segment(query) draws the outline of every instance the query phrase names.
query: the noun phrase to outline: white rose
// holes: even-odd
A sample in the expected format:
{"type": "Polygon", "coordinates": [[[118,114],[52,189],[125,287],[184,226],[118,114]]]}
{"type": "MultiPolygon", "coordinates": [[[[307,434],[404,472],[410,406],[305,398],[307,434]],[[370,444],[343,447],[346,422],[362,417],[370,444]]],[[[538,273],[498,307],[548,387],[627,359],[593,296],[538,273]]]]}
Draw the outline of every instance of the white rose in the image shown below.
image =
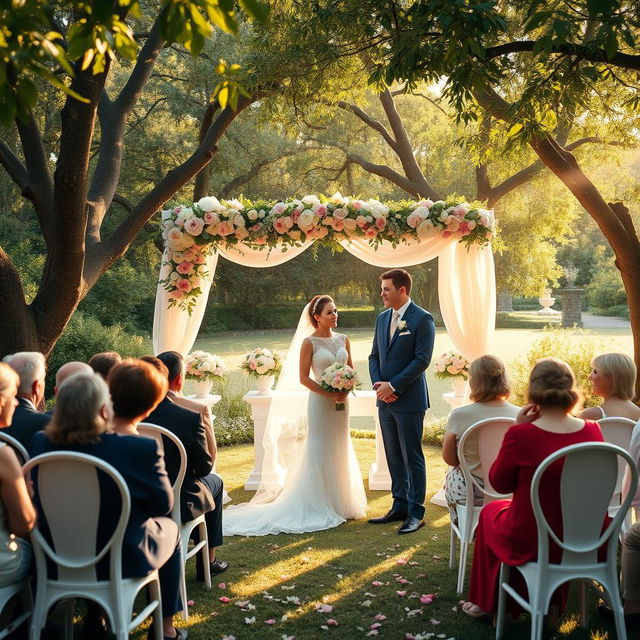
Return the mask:
{"type": "Polygon", "coordinates": [[[180,219],[186,222],[188,220],[192,218],[197,217],[196,216],[191,207],[186,207],[182,209],[178,215],[178,219],[180,219]]]}
{"type": "Polygon", "coordinates": [[[434,227],[433,222],[429,220],[425,220],[418,225],[417,229],[418,237],[423,238],[429,235],[433,231],[434,227]]]}
{"type": "Polygon", "coordinates": [[[267,373],[268,369],[263,360],[259,360],[256,364],[257,364],[255,371],[260,375],[267,373]]]}
{"type": "Polygon", "coordinates": [[[313,225],[315,216],[313,212],[309,209],[305,209],[300,215],[297,222],[298,226],[303,230],[313,225]]]}
{"type": "Polygon", "coordinates": [[[208,212],[214,211],[215,208],[220,206],[220,203],[217,198],[210,196],[204,197],[199,200],[197,204],[203,211],[208,212]]]}
{"type": "Polygon", "coordinates": [[[163,210],[161,214],[161,217],[163,221],[165,221],[172,217],[172,210],[170,209],[166,210],[163,210]]]}
{"type": "Polygon", "coordinates": [[[258,216],[258,212],[254,209],[251,209],[247,214],[249,220],[253,221],[257,220],[258,216]]]}
{"type": "Polygon", "coordinates": [[[320,201],[317,196],[313,195],[306,195],[301,199],[302,203],[309,205],[321,206],[320,205],[320,201]]]}
{"type": "Polygon", "coordinates": [[[231,199],[233,200],[227,200],[226,203],[228,207],[236,210],[240,210],[244,209],[244,207],[240,201],[236,199],[231,199]]]}
{"type": "Polygon", "coordinates": [[[212,366],[211,365],[208,361],[205,361],[201,364],[200,369],[203,371],[208,372],[212,370],[212,366]]]}
{"type": "Polygon", "coordinates": [[[238,213],[232,218],[232,220],[233,224],[238,227],[244,227],[246,223],[244,218],[242,214],[238,213]]]}

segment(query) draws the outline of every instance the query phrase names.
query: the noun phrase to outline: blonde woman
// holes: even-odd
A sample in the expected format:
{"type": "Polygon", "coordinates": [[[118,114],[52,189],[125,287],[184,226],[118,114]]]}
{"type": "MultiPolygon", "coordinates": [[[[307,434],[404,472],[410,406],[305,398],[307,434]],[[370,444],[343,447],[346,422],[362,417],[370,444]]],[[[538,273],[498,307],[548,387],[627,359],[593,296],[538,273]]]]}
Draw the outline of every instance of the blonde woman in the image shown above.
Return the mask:
{"type": "Polygon", "coordinates": [[[623,353],[607,353],[595,357],[592,362],[592,370],[589,377],[594,393],[602,397],[603,401],[600,406],[587,408],[580,413],[579,417],[589,420],[600,420],[607,417],[623,417],[636,421],[640,420],[640,409],[632,401],[634,396],[637,371],[633,360],[627,355],[623,353]]]}
{"type": "MultiPolygon", "coordinates": [[[[25,540],[34,526],[36,519],[35,510],[30,498],[22,472],[21,465],[12,448],[4,443],[0,443],[0,587],[16,582],[26,576],[30,570],[32,554],[30,544],[25,540]]],[[[0,428],[7,428],[11,423],[14,411],[18,403],[16,397],[19,381],[18,375],[8,364],[0,363],[0,428]]]]}
{"type": "MultiPolygon", "coordinates": [[[[483,419],[517,416],[519,408],[507,401],[511,391],[504,364],[500,359],[491,355],[484,355],[472,362],[469,369],[470,398],[473,403],[454,409],[449,418],[443,443],[442,457],[452,468],[448,471],[445,480],[445,496],[452,520],[457,521],[456,504],[466,504],[466,485],[457,454],[457,446],[462,436],[470,426],[483,419]]],[[[471,437],[466,446],[466,458],[470,471],[482,486],[482,477],[477,438],[471,437]]],[[[482,495],[477,491],[478,504],[482,504],[482,495]]]]}

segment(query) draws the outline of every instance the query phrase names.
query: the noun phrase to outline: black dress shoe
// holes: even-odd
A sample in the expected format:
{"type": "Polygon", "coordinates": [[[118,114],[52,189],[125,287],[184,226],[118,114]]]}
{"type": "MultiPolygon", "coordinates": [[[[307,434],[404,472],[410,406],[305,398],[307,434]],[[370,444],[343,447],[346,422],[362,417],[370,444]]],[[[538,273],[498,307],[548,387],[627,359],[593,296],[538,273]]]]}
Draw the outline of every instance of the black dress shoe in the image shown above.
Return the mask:
{"type": "Polygon", "coordinates": [[[408,534],[417,531],[424,526],[424,521],[420,519],[414,517],[410,517],[405,520],[402,526],[398,530],[398,534],[408,534]]]}
{"type": "MultiPolygon", "coordinates": [[[[624,620],[626,629],[635,631],[640,630],[640,614],[632,614],[624,615],[624,620]]],[[[607,604],[600,604],[598,607],[598,613],[606,620],[613,624],[615,623],[613,611],[607,604]]]]}
{"type": "Polygon", "coordinates": [[[368,522],[374,524],[385,524],[393,522],[398,521],[404,522],[407,518],[407,514],[391,509],[383,516],[369,519],[368,522]]]}
{"type": "MultiPolygon", "coordinates": [[[[212,562],[209,565],[210,574],[213,575],[222,573],[228,569],[229,565],[228,563],[217,559],[212,562]]],[[[205,578],[204,573],[202,570],[201,563],[197,563],[196,578],[198,582],[204,582],[205,578]]]]}

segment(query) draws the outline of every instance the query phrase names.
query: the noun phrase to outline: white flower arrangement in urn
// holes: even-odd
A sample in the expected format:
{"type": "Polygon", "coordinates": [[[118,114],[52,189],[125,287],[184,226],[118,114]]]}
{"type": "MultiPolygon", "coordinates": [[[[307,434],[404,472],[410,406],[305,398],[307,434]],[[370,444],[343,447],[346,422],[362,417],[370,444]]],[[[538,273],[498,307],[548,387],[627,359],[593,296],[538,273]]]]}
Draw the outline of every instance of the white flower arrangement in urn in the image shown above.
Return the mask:
{"type": "Polygon", "coordinates": [[[270,393],[271,387],[275,379],[275,375],[279,374],[282,368],[282,363],[281,358],[278,353],[267,348],[256,348],[245,356],[241,365],[241,370],[247,375],[257,379],[258,387],[258,393],[262,395],[270,393]]]}
{"type": "Polygon", "coordinates": [[[185,358],[186,379],[192,381],[196,396],[200,397],[204,397],[209,395],[214,381],[223,379],[226,372],[226,368],[223,360],[215,354],[199,350],[191,353],[185,358]]]}

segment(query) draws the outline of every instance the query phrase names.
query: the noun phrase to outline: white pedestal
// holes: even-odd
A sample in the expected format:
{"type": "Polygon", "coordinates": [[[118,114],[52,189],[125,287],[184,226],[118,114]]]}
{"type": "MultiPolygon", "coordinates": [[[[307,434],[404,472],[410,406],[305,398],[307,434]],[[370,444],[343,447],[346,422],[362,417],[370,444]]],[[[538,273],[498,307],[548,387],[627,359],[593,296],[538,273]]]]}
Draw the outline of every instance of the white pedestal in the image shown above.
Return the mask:
{"type": "Polygon", "coordinates": [[[204,396],[192,395],[186,396],[190,399],[203,405],[203,406],[207,406],[211,407],[216,404],[221,400],[221,396],[216,394],[208,394],[204,396]]]}
{"type": "Polygon", "coordinates": [[[453,392],[448,392],[442,394],[443,399],[448,403],[452,410],[461,406],[465,405],[470,404],[469,396],[465,395],[461,396],[457,395],[453,392]]]}
{"type": "MultiPolygon", "coordinates": [[[[373,490],[390,490],[391,480],[386,461],[376,406],[376,394],[372,389],[365,391],[357,391],[349,396],[349,408],[351,416],[370,416],[374,418],[376,429],[375,461],[371,463],[369,473],[369,488],[373,490]]],[[[250,391],[242,398],[250,405],[254,426],[254,467],[244,485],[245,490],[257,490],[263,479],[270,480],[264,476],[263,466],[264,460],[264,452],[263,441],[270,405],[277,391],[270,395],[261,395],[254,391],[250,391]]],[[[306,392],[287,394],[298,401],[304,396],[306,392]]]]}

